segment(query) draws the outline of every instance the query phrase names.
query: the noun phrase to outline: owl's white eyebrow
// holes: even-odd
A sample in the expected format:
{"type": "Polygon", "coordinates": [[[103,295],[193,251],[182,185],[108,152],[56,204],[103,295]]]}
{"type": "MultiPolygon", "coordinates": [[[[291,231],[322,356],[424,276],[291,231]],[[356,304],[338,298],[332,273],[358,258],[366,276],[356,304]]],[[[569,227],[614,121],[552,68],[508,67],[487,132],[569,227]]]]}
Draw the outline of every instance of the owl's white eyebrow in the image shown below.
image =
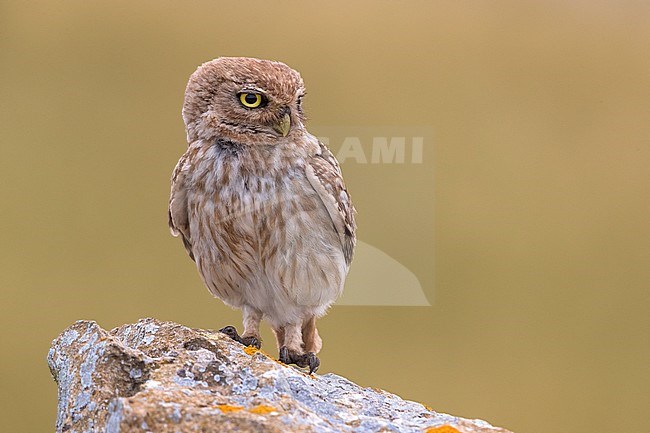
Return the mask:
{"type": "Polygon", "coordinates": [[[244,87],[239,91],[241,93],[246,92],[253,93],[257,93],[265,95],[267,93],[266,92],[259,88],[248,86],[244,87]]]}

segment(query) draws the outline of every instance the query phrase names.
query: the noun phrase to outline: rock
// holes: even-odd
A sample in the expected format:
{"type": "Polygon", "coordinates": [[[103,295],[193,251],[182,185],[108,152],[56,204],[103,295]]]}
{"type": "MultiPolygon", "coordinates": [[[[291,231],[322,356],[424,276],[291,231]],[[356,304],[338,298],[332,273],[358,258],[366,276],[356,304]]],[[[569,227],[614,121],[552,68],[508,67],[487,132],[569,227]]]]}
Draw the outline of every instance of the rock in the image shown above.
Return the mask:
{"type": "Polygon", "coordinates": [[[476,432],[487,433],[508,432],[480,420],[469,420],[435,412],[427,407],[378,389],[363,388],[336,374],[309,375],[280,363],[258,350],[244,347],[218,332],[189,328],[175,323],[144,319],[134,324],[121,326],[108,332],[91,321],[79,321],[68,328],[53,342],[48,358],[50,369],[58,385],[58,411],[56,431],[73,433],[92,432],[120,433],[143,432],[169,433],[182,432],[418,432],[437,433],[476,432]]]}

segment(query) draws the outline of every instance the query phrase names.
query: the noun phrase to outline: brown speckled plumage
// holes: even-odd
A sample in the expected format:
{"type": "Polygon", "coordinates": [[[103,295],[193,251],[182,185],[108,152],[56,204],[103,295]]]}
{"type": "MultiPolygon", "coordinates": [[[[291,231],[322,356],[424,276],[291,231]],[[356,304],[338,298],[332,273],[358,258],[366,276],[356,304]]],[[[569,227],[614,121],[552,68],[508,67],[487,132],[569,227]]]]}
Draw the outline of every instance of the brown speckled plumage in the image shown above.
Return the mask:
{"type": "Polygon", "coordinates": [[[199,67],[191,77],[187,86],[183,111],[189,146],[173,171],[169,213],[171,234],[180,235],[203,280],[210,291],[229,305],[244,310],[244,341],[259,343],[259,322],[263,318],[269,321],[275,333],[282,357],[299,364],[305,353],[317,354],[322,344],[314,323],[341,294],[356,242],[354,210],[337,161],[328,149],[306,130],[300,101],[304,95],[303,81],[298,73],[282,63],[248,58],[218,58],[199,67]],[[246,108],[238,97],[243,91],[263,95],[266,104],[257,108],[246,108]],[[284,120],[290,128],[283,130],[280,125],[284,120]]]}

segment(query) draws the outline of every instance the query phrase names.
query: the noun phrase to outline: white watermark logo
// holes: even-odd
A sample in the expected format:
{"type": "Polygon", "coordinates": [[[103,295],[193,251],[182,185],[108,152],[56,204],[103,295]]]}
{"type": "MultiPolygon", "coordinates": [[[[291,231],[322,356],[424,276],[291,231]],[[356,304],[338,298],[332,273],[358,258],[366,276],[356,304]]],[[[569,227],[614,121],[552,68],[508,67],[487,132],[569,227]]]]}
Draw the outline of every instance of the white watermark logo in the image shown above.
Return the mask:
{"type": "Polygon", "coordinates": [[[409,268],[392,257],[388,253],[358,239],[353,262],[345,284],[345,292],[335,305],[356,306],[431,306],[419,279],[409,268]]]}
{"type": "MultiPolygon", "coordinates": [[[[412,170],[417,170],[421,177],[423,171],[431,170],[431,160],[434,135],[433,128],[425,126],[310,126],[310,130],[329,148],[343,167],[344,176],[349,173],[350,165],[362,164],[367,166],[371,173],[375,171],[372,167],[391,166],[390,170],[378,176],[384,177],[396,175],[394,182],[401,182],[412,177],[412,170]]],[[[404,264],[392,257],[389,251],[375,247],[368,239],[358,240],[354,260],[347,280],[345,292],[336,305],[373,306],[431,306],[419,278],[404,264]]],[[[390,197],[385,197],[386,203],[390,203],[390,197]]],[[[430,261],[433,266],[433,252],[430,261]]],[[[355,196],[354,189],[351,196],[355,196]]]]}
{"type": "MultiPolygon", "coordinates": [[[[380,169],[381,164],[392,166],[378,175],[384,179],[397,183],[408,179],[414,170],[421,172],[430,169],[427,150],[433,143],[433,135],[430,128],[321,127],[313,129],[320,141],[329,147],[341,165],[348,165],[343,168],[344,176],[350,173],[350,164],[368,164],[367,169],[373,172],[380,169]],[[402,173],[390,180],[396,171],[402,173]]],[[[342,297],[337,301],[335,305],[358,306],[431,306],[419,279],[411,269],[396,259],[385,249],[376,248],[368,239],[358,239],[355,253],[342,297]]],[[[288,202],[301,200],[300,196],[281,194],[279,190],[251,201],[243,201],[230,208],[231,212],[226,215],[220,215],[219,222],[232,224],[233,220],[251,219],[253,215],[281,214],[284,208],[302,209],[300,206],[290,206],[288,202]]],[[[297,225],[312,217],[299,211],[287,216],[287,226],[297,225]]],[[[299,301],[310,302],[313,295],[309,286],[295,287],[299,301]]],[[[391,205],[391,197],[384,197],[387,205],[391,205]]],[[[351,191],[354,199],[356,190],[351,191]]],[[[433,263],[433,253],[429,260],[433,263]]]]}
{"type": "Polygon", "coordinates": [[[352,162],[359,164],[423,164],[425,147],[431,144],[433,135],[430,127],[316,127],[317,137],[334,152],[336,157],[341,164],[352,162]]]}
{"type": "MultiPolygon", "coordinates": [[[[370,156],[363,145],[360,137],[352,136],[347,136],[343,140],[336,155],[339,162],[344,163],[352,160],[357,163],[364,164],[370,163],[373,164],[403,164],[407,162],[418,164],[422,163],[423,159],[423,149],[424,137],[418,136],[409,138],[411,142],[407,142],[407,137],[373,137],[370,149],[370,156]]],[[[329,137],[319,137],[320,140],[329,147],[330,143],[329,137]]]]}

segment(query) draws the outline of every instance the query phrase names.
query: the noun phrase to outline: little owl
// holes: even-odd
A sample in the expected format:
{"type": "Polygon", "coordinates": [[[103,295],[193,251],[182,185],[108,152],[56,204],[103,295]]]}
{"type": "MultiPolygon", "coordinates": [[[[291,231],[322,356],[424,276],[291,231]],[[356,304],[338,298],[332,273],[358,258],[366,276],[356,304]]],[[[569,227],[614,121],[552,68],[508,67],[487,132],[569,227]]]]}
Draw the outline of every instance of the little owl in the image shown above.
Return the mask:
{"type": "Polygon", "coordinates": [[[182,112],[189,145],[173,171],[169,212],[169,223],[172,234],[181,237],[188,254],[195,262],[200,276],[211,293],[228,305],[242,310],[244,330],[241,337],[231,325],[220,330],[242,344],[261,347],[259,326],[262,319],[269,321],[276,337],[280,361],[316,370],[321,362],[316,356],[323,344],[316,327],[316,321],[341,294],[356,243],[354,209],[337,161],[327,147],[305,129],[301,103],[306,91],[300,74],[283,63],[251,58],[218,58],[200,66],[191,76],[186,89],[182,112]]]}

